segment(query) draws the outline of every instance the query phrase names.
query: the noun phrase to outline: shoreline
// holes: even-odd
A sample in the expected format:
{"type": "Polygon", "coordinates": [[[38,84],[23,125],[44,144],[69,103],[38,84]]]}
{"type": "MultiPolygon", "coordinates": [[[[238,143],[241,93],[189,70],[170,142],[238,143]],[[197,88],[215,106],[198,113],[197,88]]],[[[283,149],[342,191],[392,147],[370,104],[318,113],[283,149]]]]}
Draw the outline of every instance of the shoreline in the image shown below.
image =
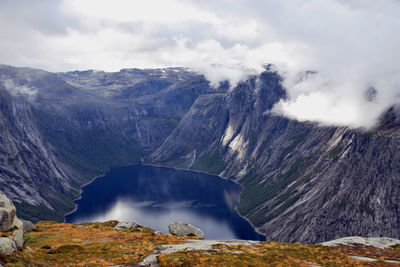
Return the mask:
{"type": "MultiPolygon", "coordinates": [[[[105,174],[104,175],[100,175],[96,176],[87,182],[81,185],[79,191],[79,196],[76,198],[72,200],[74,202],[81,199],[82,197],[82,192],[84,187],[90,184],[96,180],[96,179],[104,176],[105,174]]],[[[74,209],[68,212],[63,215],[64,219],[64,224],[66,221],[66,216],[67,216],[73,213],[77,210],[78,206],[78,204],[74,203],[75,205],[74,209]]]]}
{"type": "MultiPolygon", "coordinates": [[[[209,172],[198,170],[187,169],[171,166],[159,164],[152,164],[148,163],[144,164],[142,165],[144,165],[156,167],[162,167],[169,168],[177,170],[189,171],[206,174],[216,176],[222,179],[230,181],[240,186],[242,188],[241,192],[244,188],[244,186],[238,182],[234,180],[227,178],[224,177],[217,174],[214,174],[209,172]]],[[[261,235],[265,237],[267,242],[267,236],[263,233],[256,227],[245,217],[238,211],[237,206],[235,208],[236,213],[243,219],[247,221],[257,234],[261,235]]],[[[241,193],[240,191],[239,199],[238,203],[240,203],[240,197],[241,193]]]]}
{"type": "MultiPolygon", "coordinates": [[[[159,164],[145,163],[140,164],[130,163],[132,164],[123,165],[116,167],[109,168],[106,172],[100,175],[94,177],[94,178],[87,182],[81,185],[80,188],[79,196],[75,199],[73,199],[74,202],[81,199],[82,197],[82,192],[84,187],[90,184],[96,180],[97,179],[104,176],[111,170],[115,168],[124,167],[135,165],[142,165],[154,167],[160,167],[167,168],[184,171],[188,171],[200,173],[215,176],[220,178],[221,179],[227,180],[232,182],[240,186],[242,190],[241,191],[244,189],[244,186],[238,182],[234,180],[226,178],[217,174],[212,173],[205,171],[199,170],[195,170],[182,168],[171,166],[159,164]]],[[[235,212],[243,219],[247,221],[257,234],[264,236],[267,241],[267,237],[265,234],[261,233],[259,229],[258,229],[245,217],[238,211],[237,206],[235,208],[235,212]]],[[[75,205],[74,209],[64,214],[64,224],[66,221],[66,216],[67,216],[75,212],[78,208],[78,204],[75,203],[75,205]]],[[[240,191],[239,199],[238,203],[240,203],[240,197],[241,193],[240,191]]]]}

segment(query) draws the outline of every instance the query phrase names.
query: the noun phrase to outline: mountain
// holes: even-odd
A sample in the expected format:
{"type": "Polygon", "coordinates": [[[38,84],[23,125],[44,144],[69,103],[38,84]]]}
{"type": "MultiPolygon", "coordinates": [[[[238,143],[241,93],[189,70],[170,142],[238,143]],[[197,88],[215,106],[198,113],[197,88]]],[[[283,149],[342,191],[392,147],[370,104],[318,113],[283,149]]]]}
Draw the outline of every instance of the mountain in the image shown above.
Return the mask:
{"type": "Polygon", "coordinates": [[[129,69],[114,73],[107,73],[95,71],[74,72],[55,74],[40,70],[0,65],[1,102],[0,119],[2,141],[0,147],[2,153],[0,182],[3,190],[15,203],[21,217],[35,221],[44,219],[55,220],[63,220],[63,215],[74,208],[73,199],[78,197],[81,186],[110,168],[133,163],[155,150],[173,130],[198,96],[204,93],[215,92],[203,76],[183,69],[173,68],[165,70],[143,70],[129,69]]]}
{"type": "Polygon", "coordinates": [[[290,242],[297,241],[313,243],[354,235],[400,237],[400,199],[399,155],[396,150],[400,147],[398,110],[395,106],[385,114],[376,128],[368,131],[343,127],[326,127],[308,122],[299,122],[272,113],[271,109],[275,103],[286,96],[281,77],[267,66],[266,71],[228,90],[228,85],[224,82],[218,89],[212,88],[203,76],[183,68],[151,69],[126,69],[113,73],[98,71],[78,71],[56,74],[38,70],[0,65],[0,95],[1,167],[0,182],[4,191],[16,204],[21,217],[33,220],[49,219],[62,220],[63,215],[73,208],[73,199],[79,196],[79,188],[111,167],[129,164],[143,158],[149,163],[209,172],[234,180],[244,186],[238,211],[269,239],[290,242]]]}
{"type": "Polygon", "coordinates": [[[151,162],[171,166],[211,172],[236,181],[244,186],[238,211],[269,239],[290,242],[297,241],[315,243],[351,235],[400,237],[400,182],[399,155],[396,151],[400,146],[399,123],[394,109],[387,113],[380,126],[372,131],[353,130],[343,127],[322,127],[312,123],[297,122],[271,113],[271,106],[285,96],[285,92],[281,85],[281,79],[277,73],[266,71],[258,77],[253,77],[224,95],[203,96],[198,99],[176,128],[161,146],[148,158],[151,162]]]}

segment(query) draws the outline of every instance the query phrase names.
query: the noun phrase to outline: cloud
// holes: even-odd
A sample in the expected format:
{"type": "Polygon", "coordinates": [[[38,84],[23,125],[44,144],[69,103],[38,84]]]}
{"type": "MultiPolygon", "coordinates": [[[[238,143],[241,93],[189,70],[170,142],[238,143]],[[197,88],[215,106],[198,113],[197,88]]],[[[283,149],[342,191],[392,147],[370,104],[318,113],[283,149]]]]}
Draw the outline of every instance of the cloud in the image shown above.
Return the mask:
{"type": "Polygon", "coordinates": [[[114,1],[100,0],[25,0],[17,1],[5,0],[0,3],[0,60],[5,64],[43,68],[52,71],[65,71],[77,69],[100,69],[111,71],[132,67],[147,68],[175,66],[189,67],[204,74],[214,85],[222,80],[229,79],[233,85],[251,75],[261,72],[265,63],[274,63],[285,78],[284,84],[288,92],[288,99],[277,104],[273,111],[302,121],[312,120],[324,124],[345,125],[353,127],[371,127],[383,111],[399,100],[399,83],[400,55],[397,51],[400,41],[398,30],[400,26],[400,2],[393,0],[284,0],[280,1],[234,0],[186,0],[140,1],[118,0],[114,1]],[[365,96],[371,87],[377,92],[372,100],[365,96]],[[308,71],[315,71],[314,75],[304,75],[308,71]]]}
{"type": "Polygon", "coordinates": [[[35,100],[36,96],[38,92],[38,89],[34,87],[29,87],[25,85],[17,84],[15,84],[13,80],[7,79],[3,80],[2,79],[2,83],[7,90],[13,95],[18,96],[23,96],[27,97],[27,99],[31,101],[35,100]]]}

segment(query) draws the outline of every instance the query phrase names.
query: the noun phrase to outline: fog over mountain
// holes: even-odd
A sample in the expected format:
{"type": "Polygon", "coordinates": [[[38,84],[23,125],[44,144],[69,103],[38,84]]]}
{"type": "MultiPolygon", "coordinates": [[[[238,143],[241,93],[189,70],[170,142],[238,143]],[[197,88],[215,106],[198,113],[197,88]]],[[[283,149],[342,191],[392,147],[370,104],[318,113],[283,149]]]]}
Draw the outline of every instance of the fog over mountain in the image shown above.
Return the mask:
{"type": "Polygon", "coordinates": [[[5,0],[0,3],[0,23],[1,31],[0,58],[2,63],[20,66],[29,66],[54,71],[97,69],[113,71],[129,67],[149,68],[175,66],[189,67],[204,74],[215,86],[220,81],[228,79],[233,86],[251,75],[261,73],[265,63],[273,63],[285,78],[284,84],[289,97],[275,106],[274,111],[302,121],[312,120],[323,124],[344,125],[352,127],[372,127],[382,112],[399,101],[400,56],[397,52],[400,42],[398,31],[400,27],[400,2],[396,0],[373,1],[369,0],[328,0],[324,1],[310,0],[258,1],[252,0],[230,1],[184,1],[174,0],[137,2],[125,0],[108,1],[102,0],[73,0],[17,1],[5,0]]]}

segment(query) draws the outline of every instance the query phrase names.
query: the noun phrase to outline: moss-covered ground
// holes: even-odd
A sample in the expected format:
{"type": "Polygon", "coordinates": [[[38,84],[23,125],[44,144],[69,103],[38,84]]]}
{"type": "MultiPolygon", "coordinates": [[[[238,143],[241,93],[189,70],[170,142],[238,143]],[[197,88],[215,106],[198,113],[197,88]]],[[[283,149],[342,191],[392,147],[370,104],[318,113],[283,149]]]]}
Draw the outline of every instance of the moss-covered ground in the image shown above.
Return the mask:
{"type": "MultiPolygon", "coordinates": [[[[6,267],[13,266],[111,266],[115,265],[134,266],[156,250],[158,245],[169,244],[179,244],[187,242],[185,239],[194,237],[176,236],[168,234],[154,234],[154,230],[141,226],[135,229],[125,230],[117,230],[113,228],[117,222],[110,221],[103,223],[70,224],[51,222],[41,222],[35,225],[38,230],[25,234],[25,248],[7,257],[0,259],[0,264],[6,267]]],[[[181,251],[170,254],[162,254],[157,257],[159,266],[396,266],[396,263],[388,263],[383,260],[400,260],[400,245],[384,250],[370,247],[354,246],[326,247],[318,245],[305,245],[298,243],[289,244],[270,241],[251,246],[241,245],[214,245],[211,250],[193,251],[181,251]],[[379,260],[375,262],[359,261],[351,258],[350,255],[370,257],[379,260]]]]}

